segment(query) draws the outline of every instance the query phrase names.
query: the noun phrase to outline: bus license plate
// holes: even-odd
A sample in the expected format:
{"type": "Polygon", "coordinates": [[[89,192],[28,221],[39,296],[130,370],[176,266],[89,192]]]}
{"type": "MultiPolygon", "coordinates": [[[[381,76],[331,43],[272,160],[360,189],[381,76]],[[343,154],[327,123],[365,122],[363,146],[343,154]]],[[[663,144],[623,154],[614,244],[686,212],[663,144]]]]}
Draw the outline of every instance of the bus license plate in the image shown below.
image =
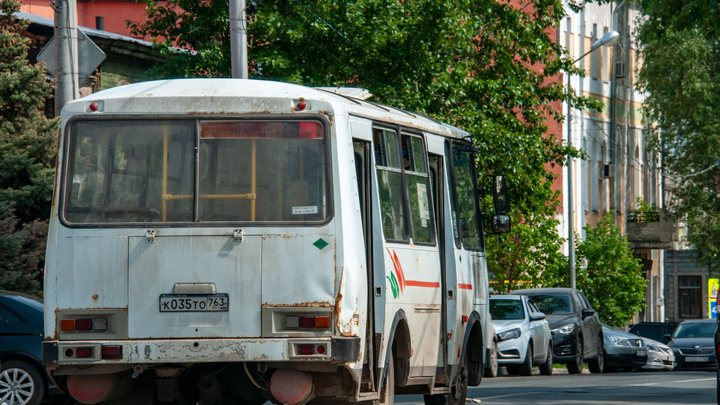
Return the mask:
{"type": "Polygon", "coordinates": [[[160,312],[215,312],[228,311],[229,298],[228,294],[161,294],[159,303],[160,307],[160,312]]]}
{"type": "Polygon", "coordinates": [[[706,357],[686,357],[685,360],[685,362],[708,362],[710,358],[706,357]]]}

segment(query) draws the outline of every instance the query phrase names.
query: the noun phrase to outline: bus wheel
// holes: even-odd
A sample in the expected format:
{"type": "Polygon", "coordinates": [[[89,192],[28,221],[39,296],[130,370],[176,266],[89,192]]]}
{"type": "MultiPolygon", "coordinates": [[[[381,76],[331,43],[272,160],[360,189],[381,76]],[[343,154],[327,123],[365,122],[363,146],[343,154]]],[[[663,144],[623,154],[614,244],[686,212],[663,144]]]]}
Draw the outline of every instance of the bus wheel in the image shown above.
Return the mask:
{"type": "Polygon", "coordinates": [[[468,375],[469,353],[466,353],[462,366],[452,383],[450,387],[449,393],[445,394],[429,395],[424,395],[424,401],[426,405],[460,405],[465,403],[466,401],[468,385],[468,375]]]}

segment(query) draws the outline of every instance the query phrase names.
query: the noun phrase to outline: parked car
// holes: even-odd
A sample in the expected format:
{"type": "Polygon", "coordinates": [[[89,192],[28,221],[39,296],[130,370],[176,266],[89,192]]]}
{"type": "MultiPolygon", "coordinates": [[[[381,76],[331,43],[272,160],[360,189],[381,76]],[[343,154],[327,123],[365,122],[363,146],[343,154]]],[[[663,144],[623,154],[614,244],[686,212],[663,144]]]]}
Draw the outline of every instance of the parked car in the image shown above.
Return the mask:
{"type": "Polygon", "coordinates": [[[547,375],[552,374],[553,362],[551,333],[544,314],[525,296],[511,296],[493,295],[490,299],[490,310],[493,325],[496,331],[497,357],[498,366],[506,366],[509,374],[531,375],[533,365],[540,365],[540,374],[547,375]]]}
{"type": "Polygon", "coordinates": [[[496,336],[496,332],[492,322],[488,322],[488,333],[486,336],[487,347],[486,348],[486,362],[484,374],[485,377],[493,378],[497,376],[498,374],[497,347],[496,336]]]}
{"type": "Polygon", "coordinates": [[[583,364],[587,362],[591,372],[600,373],[604,372],[603,339],[601,325],[597,314],[580,290],[567,288],[541,288],[514,291],[510,294],[528,296],[546,316],[552,334],[553,346],[553,363],[567,363],[568,372],[572,374],[578,374],[582,372],[583,364]]]}
{"type": "Polygon", "coordinates": [[[628,333],[635,334],[644,338],[648,338],[665,344],[669,343],[670,339],[666,339],[666,335],[672,335],[678,324],[678,322],[641,322],[632,326],[628,333]]]}
{"type": "Polygon", "coordinates": [[[647,338],[642,338],[646,343],[648,354],[647,363],[642,368],[645,370],[673,370],[675,363],[675,358],[671,348],[663,343],[647,338]]]}
{"type": "Polygon", "coordinates": [[[35,297],[14,292],[0,291],[0,347],[0,397],[3,403],[12,404],[37,405],[51,394],[62,393],[48,377],[42,364],[42,350],[41,345],[44,339],[43,303],[35,297]]]}
{"type": "Polygon", "coordinates": [[[680,323],[671,336],[671,341],[668,345],[673,351],[676,361],[675,370],[688,369],[712,369],[716,368],[716,349],[714,345],[714,335],[716,327],[716,321],[712,319],[707,319],[703,320],[691,320],[680,323]]]}
{"type": "Polygon", "coordinates": [[[648,350],[643,339],[636,335],[612,329],[603,325],[604,350],[605,372],[609,372],[617,370],[622,370],[629,371],[638,370],[648,363],[648,350]]]}

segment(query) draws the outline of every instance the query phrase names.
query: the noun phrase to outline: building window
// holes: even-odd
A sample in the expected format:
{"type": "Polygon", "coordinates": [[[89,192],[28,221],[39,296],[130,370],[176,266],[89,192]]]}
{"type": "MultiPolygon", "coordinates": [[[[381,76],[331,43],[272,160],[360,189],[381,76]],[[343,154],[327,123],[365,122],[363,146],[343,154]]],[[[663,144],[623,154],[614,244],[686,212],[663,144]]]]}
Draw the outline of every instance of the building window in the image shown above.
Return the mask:
{"type": "Polygon", "coordinates": [[[680,318],[684,319],[695,318],[702,318],[702,309],[701,305],[702,301],[702,276],[680,276],[678,279],[678,288],[680,308],[680,318]]]}

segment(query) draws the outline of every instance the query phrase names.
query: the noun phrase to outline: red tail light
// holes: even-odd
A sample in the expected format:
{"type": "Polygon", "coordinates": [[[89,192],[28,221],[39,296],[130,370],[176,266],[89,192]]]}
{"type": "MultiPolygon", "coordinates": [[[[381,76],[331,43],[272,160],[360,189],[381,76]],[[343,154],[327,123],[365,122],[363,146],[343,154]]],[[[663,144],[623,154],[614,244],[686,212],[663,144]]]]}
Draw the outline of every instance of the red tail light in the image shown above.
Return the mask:
{"type": "Polygon", "coordinates": [[[300,327],[303,328],[314,328],[315,326],[315,317],[313,316],[301,316],[300,319],[300,327]]]}
{"type": "Polygon", "coordinates": [[[300,328],[309,329],[313,328],[328,329],[330,328],[330,316],[309,316],[287,315],[285,318],[285,328],[300,328]]]}
{"type": "Polygon", "coordinates": [[[76,329],[79,330],[83,331],[92,330],[92,319],[90,318],[83,318],[79,319],[76,319],[76,329]]]}
{"type": "Polygon", "coordinates": [[[75,318],[61,319],[60,326],[61,331],[108,331],[108,318],[103,317],[101,318],[75,318]]]}
{"type": "Polygon", "coordinates": [[[320,354],[324,354],[326,351],[326,347],[321,345],[317,347],[317,353],[320,354]]]}
{"type": "Polygon", "coordinates": [[[102,348],[102,359],[122,359],[122,346],[116,345],[103,345],[102,348]]]}
{"type": "Polygon", "coordinates": [[[300,345],[299,348],[300,354],[306,355],[310,355],[315,353],[315,349],[313,345],[300,345]]]}
{"type": "Polygon", "coordinates": [[[76,357],[81,358],[93,357],[92,356],[92,348],[86,347],[84,348],[77,348],[76,351],[76,357]]]}

